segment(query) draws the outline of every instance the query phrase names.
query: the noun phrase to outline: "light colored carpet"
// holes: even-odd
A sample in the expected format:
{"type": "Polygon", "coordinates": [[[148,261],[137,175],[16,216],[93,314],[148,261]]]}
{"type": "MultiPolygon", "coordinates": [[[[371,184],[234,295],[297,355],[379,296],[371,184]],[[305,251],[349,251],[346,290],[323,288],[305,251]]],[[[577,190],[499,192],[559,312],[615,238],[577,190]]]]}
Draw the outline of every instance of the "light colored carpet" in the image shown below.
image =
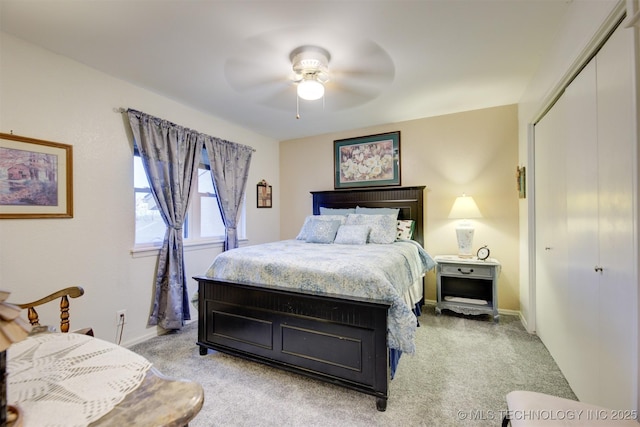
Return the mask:
{"type": "Polygon", "coordinates": [[[526,332],[517,317],[502,315],[498,324],[494,324],[488,316],[462,316],[446,311],[440,316],[435,315],[433,306],[427,305],[421,317],[417,337],[417,351],[415,355],[402,355],[396,377],[391,381],[387,412],[377,412],[374,397],[213,351],[201,357],[197,346],[197,326],[195,322],[179,331],[150,339],[130,348],[149,359],[166,376],[198,381],[205,389],[205,401],[202,411],[189,425],[193,427],[235,426],[499,426],[506,407],[505,395],[512,390],[532,390],[572,399],[577,399],[547,350],[537,337],[526,332]]]}

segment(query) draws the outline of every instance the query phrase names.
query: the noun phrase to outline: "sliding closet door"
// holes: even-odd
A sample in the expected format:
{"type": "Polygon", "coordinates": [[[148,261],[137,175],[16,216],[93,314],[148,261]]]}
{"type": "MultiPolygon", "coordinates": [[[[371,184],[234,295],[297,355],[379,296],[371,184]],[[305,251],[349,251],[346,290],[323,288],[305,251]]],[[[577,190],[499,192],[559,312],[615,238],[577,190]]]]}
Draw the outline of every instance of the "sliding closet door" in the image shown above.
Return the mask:
{"type": "Polygon", "coordinates": [[[635,261],[638,251],[635,204],[637,169],[637,153],[634,134],[632,33],[620,28],[566,89],[560,99],[535,128],[536,206],[536,304],[537,332],[581,401],[616,409],[635,409],[638,384],[637,350],[638,342],[638,273],[635,261]]]}
{"type": "Polygon", "coordinates": [[[599,404],[616,408],[635,408],[636,402],[634,395],[637,388],[637,342],[638,280],[635,260],[637,231],[634,227],[634,182],[636,171],[635,161],[637,154],[633,131],[633,81],[632,30],[620,28],[611,38],[597,55],[598,133],[599,208],[600,212],[599,232],[601,283],[599,306],[600,330],[599,352],[600,362],[599,376],[600,384],[600,395],[599,404]]]}
{"type": "Polygon", "coordinates": [[[599,259],[598,159],[599,155],[597,131],[597,124],[596,61],[592,60],[565,90],[563,97],[567,111],[565,115],[567,154],[565,161],[566,178],[567,230],[568,259],[567,266],[567,299],[564,307],[566,324],[564,328],[565,338],[562,346],[566,356],[559,365],[579,400],[587,402],[597,402],[599,397],[598,377],[599,367],[599,319],[600,293],[599,276],[595,269],[599,259]]]}
{"type": "Polygon", "coordinates": [[[566,265],[566,177],[565,173],[566,151],[565,100],[561,98],[535,127],[535,168],[536,240],[536,331],[556,360],[559,365],[570,362],[571,355],[566,351],[565,341],[568,334],[566,305],[568,301],[566,265]]]}

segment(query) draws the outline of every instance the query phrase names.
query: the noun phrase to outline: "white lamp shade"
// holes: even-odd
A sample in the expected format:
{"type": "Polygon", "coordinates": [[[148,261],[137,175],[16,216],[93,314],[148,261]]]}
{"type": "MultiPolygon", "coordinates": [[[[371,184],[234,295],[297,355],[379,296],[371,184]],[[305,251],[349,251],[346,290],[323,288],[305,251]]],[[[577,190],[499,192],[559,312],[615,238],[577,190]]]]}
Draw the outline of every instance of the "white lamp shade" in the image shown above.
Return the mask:
{"type": "Polygon", "coordinates": [[[453,205],[449,214],[449,218],[454,219],[464,219],[481,218],[482,216],[477,205],[474,200],[471,196],[464,195],[457,197],[453,205]]]}
{"type": "Polygon", "coordinates": [[[309,79],[305,79],[298,84],[297,89],[297,93],[299,97],[305,100],[316,100],[321,98],[324,94],[324,85],[316,80],[309,79]]]}

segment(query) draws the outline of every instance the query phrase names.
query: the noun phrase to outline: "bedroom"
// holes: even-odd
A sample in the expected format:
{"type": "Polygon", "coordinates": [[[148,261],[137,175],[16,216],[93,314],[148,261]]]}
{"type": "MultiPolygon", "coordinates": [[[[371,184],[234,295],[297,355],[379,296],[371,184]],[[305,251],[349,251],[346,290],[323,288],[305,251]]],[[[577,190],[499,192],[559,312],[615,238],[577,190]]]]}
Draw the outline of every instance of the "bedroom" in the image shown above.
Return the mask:
{"type": "MultiPolygon", "coordinates": [[[[254,146],[257,150],[251,166],[247,196],[247,234],[252,244],[293,237],[312,208],[309,191],[332,189],[332,140],[398,130],[402,132],[402,185],[426,185],[426,247],[433,255],[455,252],[455,231],[447,215],[454,198],[463,190],[475,196],[484,217],[477,226],[477,243],[488,244],[505,266],[500,281],[500,309],[520,313],[525,321],[529,318],[527,253],[527,199],[519,200],[515,187],[515,166],[527,164],[527,123],[569,61],[557,59],[574,55],[591,37],[613,6],[580,9],[580,2],[574,2],[575,14],[559,36],[563,37],[547,55],[551,60],[540,70],[519,104],[496,106],[285,141],[277,140],[202,112],[164,96],[119,80],[11,35],[2,32],[0,88],[0,131],[74,145],[74,218],[70,220],[3,220],[0,224],[0,261],[1,283],[12,290],[12,300],[21,301],[50,290],[78,284],[87,290],[81,304],[73,305],[73,321],[80,325],[91,324],[99,337],[112,340],[116,333],[114,313],[126,308],[128,317],[122,344],[129,345],[157,334],[156,328],[147,327],[155,258],[153,253],[131,252],[134,232],[131,157],[132,151],[124,120],[114,109],[132,107],[212,135],[254,146]],[[255,209],[255,184],[264,178],[275,188],[273,209],[255,209]]],[[[205,248],[187,248],[187,277],[203,273],[221,247],[205,248]]],[[[428,276],[427,298],[435,299],[434,276],[428,276]]],[[[190,293],[195,292],[195,282],[189,282],[190,293]]]]}

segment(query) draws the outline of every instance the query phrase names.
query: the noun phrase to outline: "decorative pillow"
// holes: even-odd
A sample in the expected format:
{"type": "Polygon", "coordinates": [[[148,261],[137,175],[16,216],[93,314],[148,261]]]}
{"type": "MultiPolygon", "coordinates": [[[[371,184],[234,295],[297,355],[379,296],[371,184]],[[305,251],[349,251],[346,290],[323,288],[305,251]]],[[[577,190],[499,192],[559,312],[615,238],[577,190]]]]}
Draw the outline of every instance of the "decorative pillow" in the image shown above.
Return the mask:
{"type": "Polygon", "coordinates": [[[338,229],[334,242],[334,243],[338,244],[357,245],[362,245],[366,244],[368,239],[371,228],[367,225],[341,225],[338,229]]]}
{"type": "Polygon", "coordinates": [[[345,216],[349,214],[356,213],[354,208],[332,208],[320,207],[320,215],[343,215],[345,216]]]}
{"type": "Polygon", "coordinates": [[[392,215],[380,215],[358,214],[351,214],[347,216],[346,225],[367,225],[371,227],[368,243],[387,244],[393,243],[396,239],[397,229],[397,219],[392,215]]]}
{"type": "Polygon", "coordinates": [[[302,227],[296,239],[299,240],[306,240],[308,236],[309,232],[308,230],[310,226],[310,221],[313,220],[325,220],[323,221],[339,220],[343,225],[346,221],[346,215],[311,215],[306,217],[302,227]]]}
{"type": "Polygon", "coordinates": [[[394,219],[397,219],[400,209],[398,208],[372,208],[356,206],[355,211],[356,214],[379,215],[394,215],[394,219]]]}
{"type": "Polygon", "coordinates": [[[341,225],[341,220],[319,220],[314,218],[310,221],[310,225],[306,242],[311,243],[322,243],[326,244],[333,243],[338,229],[341,225]]]}
{"type": "Polygon", "coordinates": [[[397,234],[396,238],[399,240],[411,240],[415,229],[415,220],[397,220],[397,234]]]}

